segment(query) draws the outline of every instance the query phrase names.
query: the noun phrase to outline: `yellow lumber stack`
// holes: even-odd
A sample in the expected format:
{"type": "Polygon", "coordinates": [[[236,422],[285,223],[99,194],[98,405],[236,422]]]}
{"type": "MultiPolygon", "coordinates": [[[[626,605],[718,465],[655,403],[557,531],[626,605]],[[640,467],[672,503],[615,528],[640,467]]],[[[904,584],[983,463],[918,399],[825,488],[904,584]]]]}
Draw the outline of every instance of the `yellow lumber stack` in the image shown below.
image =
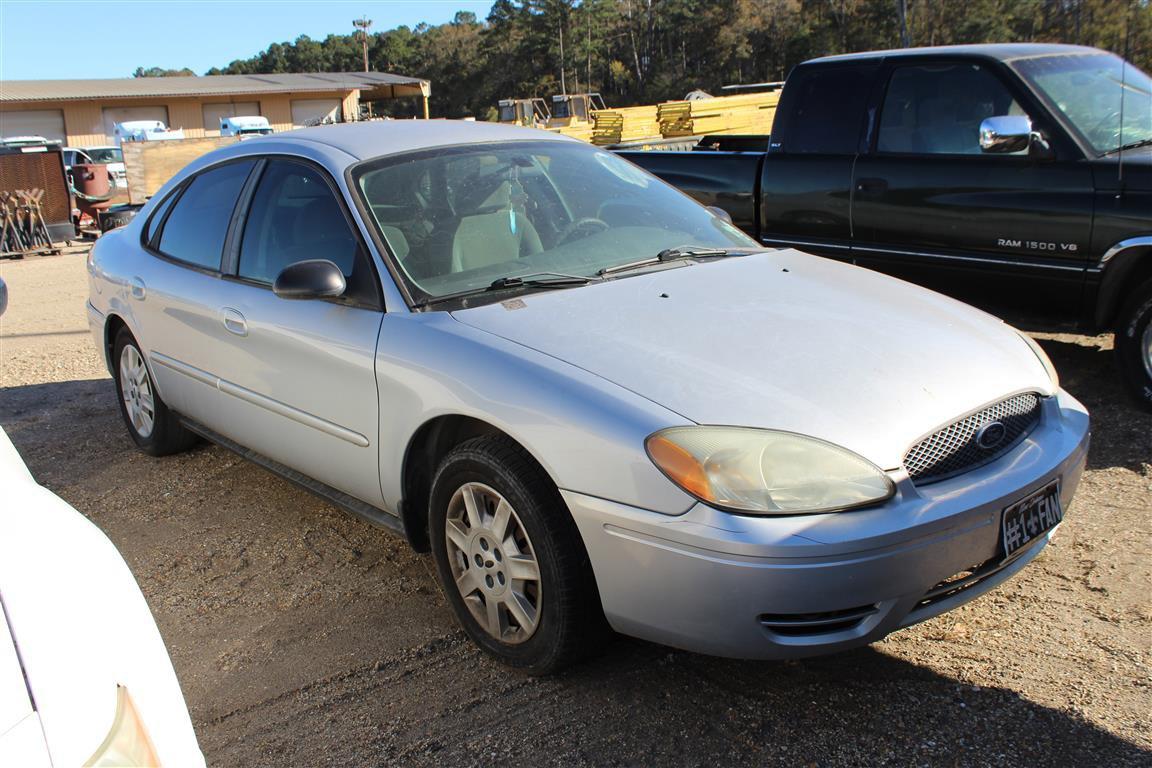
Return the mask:
{"type": "Polygon", "coordinates": [[[679,137],[723,133],[741,133],[766,134],[770,132],[774,115],[780,96],[777,91],[705,99],[665,102],[658,106],[659,133],[665,137],[679,137]]]}
{"type": "Polygon", "coordinates": [[[591,142],[601,146],[641,140],[660,136],[660,130],[657,106],[639,106],[625,108],[600,110],[594,111],[594,128],[591,142]]]}
{"type": "Polygon", "coordinates": [[[593,138],[594,126],[591,121],[573,120],[566,125],[554,126],[548,128],[549,131],[555,132],[587,142],[592,142],[593,138]]]}

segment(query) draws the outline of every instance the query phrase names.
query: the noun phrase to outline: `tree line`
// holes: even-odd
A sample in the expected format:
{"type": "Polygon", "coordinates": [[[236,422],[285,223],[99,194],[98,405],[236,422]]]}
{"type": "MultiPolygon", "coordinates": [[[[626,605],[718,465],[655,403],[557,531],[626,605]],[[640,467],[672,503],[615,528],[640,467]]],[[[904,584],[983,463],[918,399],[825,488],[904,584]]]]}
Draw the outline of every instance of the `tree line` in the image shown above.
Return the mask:
{"type": "MultiPolygon", "coordinates": [[[[598,90],[609,105],[622,106],[682,98],[690,90],[716,91],[721,85],[782,80],[796,63],[821,55],[910,46],[992,42],[1063,42],[1094,46],[1120,53],[1146,71],[1152,70],[1152,3],[1148,0],[497,0],[484,21],[471,12],[458,12],[452,21],[438,25],[403,26],[368,34],[368,57],[371,70],[423,77],[433,82],[431,106],[433,116],[491,118],[496,100],[598,90]]],[[[250,74],[362,70],[362,42],[352,33],[315,40],[304,35],[291,42],[274,43],[257,55],[209,70],[206,74],[250,74]]],[[[139,68],[136,76],[185,74],[181,71],[139,68]]],[[[384,107],[414,115],[415,104],[384,107]]]]}

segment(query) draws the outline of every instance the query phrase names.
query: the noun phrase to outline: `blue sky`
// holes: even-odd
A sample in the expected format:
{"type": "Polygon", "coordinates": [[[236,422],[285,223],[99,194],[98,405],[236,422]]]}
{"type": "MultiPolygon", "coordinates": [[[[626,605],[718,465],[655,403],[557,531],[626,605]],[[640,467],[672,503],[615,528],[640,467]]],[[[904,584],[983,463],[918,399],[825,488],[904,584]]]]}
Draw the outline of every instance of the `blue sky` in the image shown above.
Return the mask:
{"type": "Polygon", "coordinates": [[[450,20],[458,10],[470,10],[481,19],[487,16],[493,0],[424,0],[420,2],[395,1],[291,0],[0,0],[0,79],[42,79],[128,77],[136,67],[191,68],[199,74],[213,66],[223,66],[233,60],[250,57],[274,42],[293,40],[303,33],[320,40],[330,33],[351,33],[353,19],[366,16],[373,21],[373,31],[381,31],[403,24],[414,26],[421,21],[436,24],[450,20]]]}

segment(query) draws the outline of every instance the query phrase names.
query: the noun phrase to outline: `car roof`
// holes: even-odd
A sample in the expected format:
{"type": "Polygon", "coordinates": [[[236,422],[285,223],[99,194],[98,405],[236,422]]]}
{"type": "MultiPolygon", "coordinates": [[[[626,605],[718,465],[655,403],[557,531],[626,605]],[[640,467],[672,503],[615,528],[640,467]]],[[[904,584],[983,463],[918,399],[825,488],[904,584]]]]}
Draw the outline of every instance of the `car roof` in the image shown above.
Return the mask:
{"type": "MultiPolygon", "coordinates": [[[[337,149],[359,160],[417,150],[485,142],[553,140],[562,141],[576,141],[556,133],[504,124],[455,120],[385,120],[320,126],[295,130],[273,135],[276,141],[318,143],[337,149]]],[[[243,143],[248,148],[258,152],[260,139],[243,143]]]]}
{"type": "Polygon", "coordinates": [[[897,49],[846,54],[831,56],[811,60],[805,64],[819,64],[843,62],[853,62],[891,58],[917,57],[931,55],[955,55],[997,60],[1007,62],[1022,59],[1056,55],[1080,54],[1078,55],[1103,54],[1107,52],[1092,47],[1062,44],[1030,43],[1003,43],[1001,44],[978,44],[897,49]]]}

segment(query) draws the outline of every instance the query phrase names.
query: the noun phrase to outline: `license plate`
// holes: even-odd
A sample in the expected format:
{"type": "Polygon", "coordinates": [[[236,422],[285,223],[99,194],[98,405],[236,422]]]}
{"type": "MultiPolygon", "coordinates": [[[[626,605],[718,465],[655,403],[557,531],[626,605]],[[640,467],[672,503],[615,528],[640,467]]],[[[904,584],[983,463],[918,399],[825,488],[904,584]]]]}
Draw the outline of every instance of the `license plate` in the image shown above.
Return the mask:
{"type": "Polygon", "coordinates": [[[1002,541],[1006,560],[1015,554],[1056,526],[1062,519],[1062,512],[1060,504],[1059,481],[1057,480],[1025,498],[1005,508],[1002,514],[1002,541]]]}

